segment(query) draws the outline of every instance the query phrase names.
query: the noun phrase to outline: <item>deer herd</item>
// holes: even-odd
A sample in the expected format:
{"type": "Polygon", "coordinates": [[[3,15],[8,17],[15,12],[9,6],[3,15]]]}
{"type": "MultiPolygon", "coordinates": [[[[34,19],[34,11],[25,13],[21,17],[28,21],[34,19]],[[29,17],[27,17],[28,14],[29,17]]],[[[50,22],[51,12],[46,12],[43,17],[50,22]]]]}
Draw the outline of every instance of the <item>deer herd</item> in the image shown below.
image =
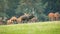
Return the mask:
{"type": "Polygon", "coordinates": [[[26,14],[25,12],[25,14],[17,18],[14,16],[8,20],[7,19],[7,24],[13,24],[15,21],[17,24],[27,22],[31,21],[29,22],[33,22],[37,21],[37,18],[32,14],[26,14]]]}
{"type": "MultiPolygon", "coordinates": [[[[17,18],[18,17],[14,16],[7,20],[7,24],[17,24],[27,22],[25,23],[30,22],[37,22],[38,21],[37,16],[36,18],[33,14],[29,14],[23,13],[25,14],[17,18]]],[[[49,21],[56,21],[60,19],[60,16],[59,12],[55,12],[57,13],[50,12],[48,15],[49,21]]],[[[1,21],[0,19],[0,23],[1,25],[1,21]]]]}
{"type": "Polygon", "coordinates": [[[49,20],[52,21],[56,21],[60,20],[60,16],[59,12],[55,12],[55,13],[52,12],[48,14],[49,20]]]}

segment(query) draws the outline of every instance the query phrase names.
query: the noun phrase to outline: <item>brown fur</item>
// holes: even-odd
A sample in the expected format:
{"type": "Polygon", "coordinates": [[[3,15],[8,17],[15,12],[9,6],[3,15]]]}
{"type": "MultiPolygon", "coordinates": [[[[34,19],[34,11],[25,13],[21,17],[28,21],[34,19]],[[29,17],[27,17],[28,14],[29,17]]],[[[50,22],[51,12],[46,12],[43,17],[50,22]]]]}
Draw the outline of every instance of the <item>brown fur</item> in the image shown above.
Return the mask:
{"type": "Polygon", "coordinates": [[[30,21],[29,19],[29,22],[37,22],[38,21],[37,17],[33,17],[30,21]]]}
{"type": "Polygon", "coordinates": [[[7,24],[13,24],[13,21],[9,20],[7,20],[7,24]]]}
{"type": "Polygon", "coordinates": [[[14,16],[9,20],[16,21],[18,19],[14,16]]]}
{"type": "Polygon", "coordinates": [[[27,20],[28,19],[28,15],[24,15],[20,16],[17,20],[18,24],[19,23],[23,22],[23,20],[27,20]]]}
{"type": "Polygon", "coordinates": [[[28,14],[25,13],[24,15],[20,16],[17,20],[18,24],[19,23],[25,22],[30,20],[29,19],[33,18],[35,16],[28,14]]]}
{"type": "Polygon", "coordinates": [[[60,15],[57,11],[54,15],[56,21],[59,20],[60,15]]]}
{"type": "Polygon", "coordinates": [[[60,16],[60,15],[57,11],[56,13],[49,13],[48,16],[50,21],[52,21],[57,20],[55,21],[59,20],[60,16]]]}
{"type": "Polygon", "coordinates": [[[54,19],[54,13],[49,13],[48,16],[50,21],[53,21],[54,19]]]}
{"type": "Polygon", "coordinates": [[[17,19],[14,15],[11,19],[7,20],[7,24],[13,24],[14,21],[17,21],[17,19]]]}

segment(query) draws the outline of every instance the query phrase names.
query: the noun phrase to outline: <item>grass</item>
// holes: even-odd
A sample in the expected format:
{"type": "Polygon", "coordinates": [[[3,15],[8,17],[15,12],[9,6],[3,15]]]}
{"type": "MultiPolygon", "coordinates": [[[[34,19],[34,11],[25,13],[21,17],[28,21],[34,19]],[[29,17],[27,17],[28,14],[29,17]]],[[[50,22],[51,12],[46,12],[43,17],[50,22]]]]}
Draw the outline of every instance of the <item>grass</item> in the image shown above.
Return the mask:
{"type": "Polygon", "coordinates": [[[52,21],[50,22],[43,22],[33,23],[29,23],[25,24],[27,23],[21,24],[16,24],[12,25],[14,24],[8,25],[0,25],[0,34],[60,34],[60,21],[52,21]]]}

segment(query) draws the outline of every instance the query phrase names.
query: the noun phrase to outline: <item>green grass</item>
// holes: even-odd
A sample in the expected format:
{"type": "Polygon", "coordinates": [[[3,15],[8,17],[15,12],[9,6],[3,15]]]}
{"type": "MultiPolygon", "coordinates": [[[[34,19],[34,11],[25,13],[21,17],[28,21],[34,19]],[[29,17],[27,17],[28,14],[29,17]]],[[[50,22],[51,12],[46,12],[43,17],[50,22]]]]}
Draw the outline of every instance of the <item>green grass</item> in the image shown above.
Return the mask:
{"type": "Polygon", "coordinates": [[[25,24],[27,23],[21,24],[16,24],[12,25],[14,24],[8,25],[0,25],[0,34],[60,34],[60,21],[53,21],[51,22],[43,22],[33,23],[29,23],[25,24]]]}

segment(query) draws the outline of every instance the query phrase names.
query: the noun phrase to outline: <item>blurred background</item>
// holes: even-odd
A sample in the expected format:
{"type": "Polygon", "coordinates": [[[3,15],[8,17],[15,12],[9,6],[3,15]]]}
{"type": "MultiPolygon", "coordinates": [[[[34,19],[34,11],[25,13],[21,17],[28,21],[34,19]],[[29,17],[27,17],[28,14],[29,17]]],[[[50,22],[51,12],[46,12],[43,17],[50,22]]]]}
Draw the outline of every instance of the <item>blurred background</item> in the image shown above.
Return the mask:
{"type": "Polygon", "coordinates": [[[48,13],[53,12],[53,13],[58,12],[60,13],[60,0],[0,0],[0,17],[6,18],[5,19],[13,17],[11,16],[16,16],[17,17],[25,13],[34,14],[34,16],[38,18],[39,21],[48,21],[48,15],[47,17],[48,13]]]}

